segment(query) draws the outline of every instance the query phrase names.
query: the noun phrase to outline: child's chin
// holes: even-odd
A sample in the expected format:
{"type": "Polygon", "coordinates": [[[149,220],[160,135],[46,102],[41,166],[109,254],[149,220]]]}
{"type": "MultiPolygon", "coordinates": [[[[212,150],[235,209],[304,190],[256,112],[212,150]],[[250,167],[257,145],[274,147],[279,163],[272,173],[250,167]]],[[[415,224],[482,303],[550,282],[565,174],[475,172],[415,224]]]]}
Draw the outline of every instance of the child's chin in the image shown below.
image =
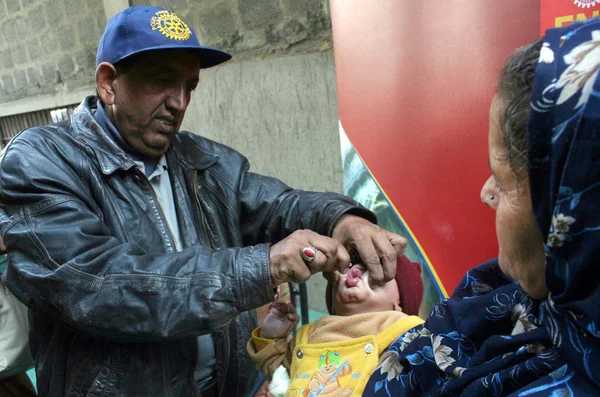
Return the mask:
{"type": "Polygon", "coordinates": [[[339,295],[341,295],[339,300],[343,303],[355,303],[361,301],[364,293],[361,288],[360,283],[359,285],[352,287],[347,288],[339,295]]]}

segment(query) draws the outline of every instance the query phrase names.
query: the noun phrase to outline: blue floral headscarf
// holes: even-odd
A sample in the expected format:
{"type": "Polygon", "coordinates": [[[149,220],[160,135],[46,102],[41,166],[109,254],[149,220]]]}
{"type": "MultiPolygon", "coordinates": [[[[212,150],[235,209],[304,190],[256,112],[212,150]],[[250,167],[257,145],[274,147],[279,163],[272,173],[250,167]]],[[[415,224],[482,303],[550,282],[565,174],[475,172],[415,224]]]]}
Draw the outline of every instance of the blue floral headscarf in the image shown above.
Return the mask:
{"type": "Polygon", "coordinates": [[[542,303],[540,316],[560,354],[572,368],[593,380],[600,387],[600,307],[600,39],[600,19],[596,19],[565,29],[548,30],[541,53],[534,83],[529,124],[529,155],[532,202],[537,222],[546,240],[546,283],[550,293],[550,298],[542,303]]]}
{"type": "Polygon", "coordinates": [[[425,323],[399,337],[381,357],[380,364],[369,380],[364,396],[554,396],[600,396],[600,241],[600,19],[596,18],[586,22],[548,31],[541,52],[532,92],[528,137],[529,176],[535,218],[546,242],[546,283],[550,293],[549,298],[540,302],[531,299],[517,283],[502,273],[495,259],[468,272],[450,298],[437,304],[425,323]]]}

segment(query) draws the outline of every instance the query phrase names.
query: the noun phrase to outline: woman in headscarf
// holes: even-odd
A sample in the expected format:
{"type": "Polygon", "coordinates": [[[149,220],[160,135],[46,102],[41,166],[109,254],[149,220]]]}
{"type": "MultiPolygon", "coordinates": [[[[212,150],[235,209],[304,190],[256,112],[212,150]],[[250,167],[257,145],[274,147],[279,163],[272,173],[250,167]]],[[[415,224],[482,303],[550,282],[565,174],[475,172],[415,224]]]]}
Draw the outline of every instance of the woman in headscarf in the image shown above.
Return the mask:
{"type": "Polygon", "coordinates": [[[388,349],[370,380],[364,396],[575,396],[600,396],[600,18],[549,31],[543,41],[539,40],[519,50],[508,59],[501,72],[498,87],[490,109],[489,160],[492,175],[482,188],[481,199],[496,211],[496,228],[499,246],[499,257],[468,272],[450,298],[436,305],[426,322],[403,335],[388,349]]]}

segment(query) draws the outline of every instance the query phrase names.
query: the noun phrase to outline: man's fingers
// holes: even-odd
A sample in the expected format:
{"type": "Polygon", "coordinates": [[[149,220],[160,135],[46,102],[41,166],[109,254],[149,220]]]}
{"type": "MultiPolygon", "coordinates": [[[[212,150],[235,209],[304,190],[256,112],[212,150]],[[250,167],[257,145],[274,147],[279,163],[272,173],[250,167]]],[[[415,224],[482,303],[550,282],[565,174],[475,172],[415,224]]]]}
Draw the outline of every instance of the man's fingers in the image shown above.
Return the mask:
{"type": "Polygon", "coordinates": [[[383,272],[383,281],[386,282],[394,278],[396,272],[397,260],[397,252],[385,233],[379,233],[373,237],[373,242],[378,253],[383,272]]]}
{"type": "Polygon", "coordinates": [[[313,275],[319,272],[324,268],[327,266],[328,259],[326,255],[317,248],[317,251],[314,259],[311,262],[304,264],[309,268],[311,275],[313,275]]]}
{"type": "Polygon", "coordinates": [[[389,241],[395,250],[398,258],[404,255],[408,242],[405,238],[397,234],[382,229],[383,231],[386,235],[389,241]]]}
{"type": "Polygon", "coordinates": [[[312,274],[312,268],[308,267],[301,259],[297,261],[292,265],[292,271],[291,281],[299,284],[304,282],[309,279],[312,274]]]}
{"type": "Polygon", "coordinates": [[[272,246],[269,253],[271,277],[273,287],[282,283],[291,281],[299,283],[306,281],[313,274],[323,271],[332,271],[339,270],[344,272],[349,265],[350,259],[349,254],[340,242],[329,237],[323,236],[309,230],[299,230],[272,246]],[[317,250],[312,252],[311,247],[317,250]]]}
{"type": "Polygon", "coordinates": [[[346,274],[347,270],[350,265],[350,255],[346,248],[341,244],[338,244],[337,258],[337,270],[341,273],[346,274]]]}
{"type": "Polygon", "coordinates": [[[323,276],[326,280],[330,282],[334,282],[335,280],[335,273],[333,272],[322,272],[323,276]]]}
{"type": "Polygon", "coordinates": [[[318,253],[314,261],[307,264],[311,269],[311,273],[321,272],[319,271],[328,272],[342,269],[344,270],[348,267],[350,258],[349,255],[343,246],[337,241],[331,238],[312,232],[309,233],[309,243],[313,246],[318,249],[318,253]]]}
{"type": "Polygon", "coordinates": [[[382,284],[384,279],[384,274],[380,260],[379,255],[371,239],[367,237],[366,239],[354,240],[355,245],[359,255],[365,265],[369,271],[370,279],[377,284],[382,284]]]}

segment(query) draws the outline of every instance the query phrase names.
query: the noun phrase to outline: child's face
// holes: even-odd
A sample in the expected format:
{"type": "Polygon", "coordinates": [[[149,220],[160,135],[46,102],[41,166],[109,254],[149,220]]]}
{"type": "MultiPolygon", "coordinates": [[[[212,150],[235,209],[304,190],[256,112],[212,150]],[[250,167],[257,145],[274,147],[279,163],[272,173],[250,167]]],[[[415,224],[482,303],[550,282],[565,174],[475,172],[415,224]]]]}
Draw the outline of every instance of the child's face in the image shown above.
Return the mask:
{"type": "Polygon", "coordinates": [[[394,279],[381,286],[378,285],[370,286],[368,273],[363,265],[354,265],[344,274],[335,271],[331,280],[334,314],[344,316],[368,312],[388,311],[391,310],[401,311],[399,306],[400,298],[397,284],[394,279]]]}

